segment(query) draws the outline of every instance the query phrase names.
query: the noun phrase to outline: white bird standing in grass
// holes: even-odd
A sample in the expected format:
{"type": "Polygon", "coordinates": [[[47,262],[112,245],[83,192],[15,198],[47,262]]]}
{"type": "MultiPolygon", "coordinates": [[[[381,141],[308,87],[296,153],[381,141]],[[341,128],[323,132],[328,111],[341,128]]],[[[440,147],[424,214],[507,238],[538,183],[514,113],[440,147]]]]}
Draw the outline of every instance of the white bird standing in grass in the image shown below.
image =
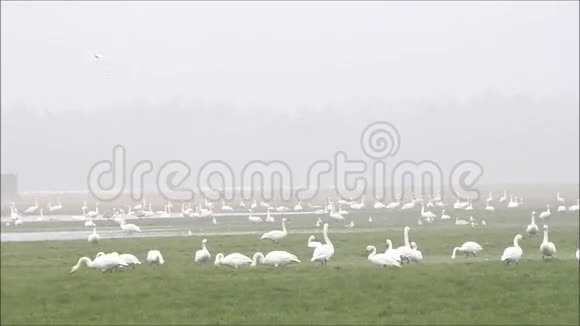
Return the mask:
{"type": "Polygon", "coordinates": [[[307,242],[307,247],[311,248],[315,248],[322,244],[320,243],[322,242],[314,241],[316,239],[314,235],[310,235],[307,242]]]}
{"type": "Polygon", "coordinates": [[[531,223],[527,226],[526,231],[526,233],[530,235],[534,235],[538,233],[539,229],[535,222],[535,218],[536,212],[534,211],[532,211],[531,216],[531,223]]]}
{"type": "Polygon", "coordinates": [[[85,216],[88,218],[92,218],[96,217],[99,213],[98,202],[94,205],[96,206],[95,211],[91,211],[87,212],[85,216]]]}
{"type": "Polygon", "coordinates": [[[540,246],[540,252],[542,256],[542,259],[545,259],[545,257],[554,257],[557,251],[554,243],[549,241],[549,239],[548,235],[549,229],[548,225],[544,225],[543,227],[544,231],[544,235],[543,240],[540,246]]]}
{"type": "Polygon", "coordinates": [[[27,208],[24,212],[26,214],[31,214],[37,211],[39,207],[38,202],[39,201],[35,200],[35,204],[34,205],[27,208]]]}
{"type": "Polygon", "coordinates": [[[270,223],[274,223],[275,221],[274,217],[272,216],[271,216],[270,212],[271,208],[268,208],[267,211],[267,215],[265,221],[265,222],[270,223]]]}
{"type": "Polygon", "coordinates": [[[115,268],[122,266],[125,267],[129,265],[117,255],[103,255],[93,260],[87,257],[81,257],[78,261],[76,265],[72,267],[70,272],[71,274],[78,270],[83,263],[89,268],[100,270],[103,272],[111,271],[115,268]]]}
{"type": "Polygon", "coordinates": [[[158,265],[164,264],[164,260],[159,250],[149,250],[147,254],[147,258],[146,259],[149,264],[160,264],[158,265]]]}
{"type": "Polygon", "coordinates": [[[446,210],[444,209],[443,208],[441,215],[441,219],[443,220],[447,220],[452,218],[450,216],[446,214],[446,210]]]}
{"type": "Polygon", "coordinates": [[[479,252],[483,250],[483,247],[477,243],[473,241],[468,241],[464,243],[459,247],[455,247],[453,250],[452,254],[451,259],[455,259],[457,251],[458,252],[460,252],[464,254],[465,254],[467,258],[469,255],[476,256],[479,252]]]}
{"type": "Polygon", "coordinates": [[[194,261],[196,263],[204,263],[210,260],[211,259],[211,255],[206,246],[207,240],[208,239],[203,239],[202,242],[202,249],[198,250],[195,252],[194,261]]]}
{"type": "Polygon", "coordinates": [[[284,266],[294,263],[298,263],[302,262],[295,255],[285,251],[271,251],[264,256],[261,252],[256,252],[253,257],[250,267],[255,267],[259,263],[269,265],[271,265],[275,267],[284,266]]]}
{"type": "Polygon", "coordinates": [[[557,207],[557,211],[558,213],[562,213],[567,211],[567,207],[563,205],[561,205],[557,207]]]}
{"type": "Polygon", "coordinates": [[[382,267],[387,267],[391,266],[398,267],[400,268],[401,266],[400,262],[395,259],[392,255],[384,253],[377,254],[376,251],[376,247],[371,245],[366,246],[366,251],[371,253],[368,256],[368,260],[372,263],[378,265],[382,267]]]}
{"type": "Polygon", "coordinates": [[[323,224],[323,235],[325,244],[321,244],[316,247],[313,253],[311,260],[313,262],[318,261],[322,264],[326,264],[330,259],[333,255],[335,250],[333,245],[328,235],[328,223],[323,224]]]}
{"type": "Polygon", "coordinates": [[[523,236],[521,234],[517,234],[514,238],[513,242],[513,246],[509,247],[506,248],[503,253],[500,259],[501,261],[505,261],[508,264],[512,262],[518,263],[521,258],[523,254],[523,250],[522,249],[519,245],[519,240],[523,239],[523,236]]]}
{"type": "Polygon", "coordinates": [[[141,229],[137,225],[129,223],[127,223],[123,220],[120,225],[122,231],[130,235],[134,233],[135,232],[141,232],[141,229]]]}
{"type": "Polygon", "coordinates": [[[282,221],[282,230],[274,230],[263,234],[260,239],[269,239],[275,241],[273,242],[277,242],[282,239],[286,237],[288,233],[286,227],[287,218],[282,218],[281,223],[282,221]]]}
{"type": "Polygon", "coordinates": [[[252,213],[252,209],[249,209],[249,213],[248,220],[252,223],[261,223],[264,221],[258,216],[253,216],[252,213]]]}
{"type": "Polygon", "coordinates": [[[433,212],[429,211],[425,211],[424,206],[425,205],[421,204],[421,217],[425,219],[435,219],[433,218],[437,217],[433,212]]]}
{"type": "Polygon", "coordinates": [[[240,266],[245,265],[249,265],[253,262],[252,259],[242,254],[238,253],[233,253],[228,255],[224,257],[223,253],[218,253],[215,260],[214,265],[222,265],[230,267],[237,268],[240,266]]]}
{"type": "Polygon", "coordinates": [[[91,243],[98,243],[100,239],[100,237],[97,233],[96,231],[96,227],[94,225],[93,227],[93,231],[88,237],[88,242],[91,243]]]}
{"type": "Polygon", "coordinates": [[[544,219],[545,219],[551,216],[551,214],[550,205],[546,205],[546,211],[544,211],[540,213],[539,218],[543,220],[544,219]]]}
{"type": "Polygon", "coordinates": [[[225,201],[222,200],[222,204],[221,209],[223,211],[233,211],[233,208],[232,207],[225,204],[225,201]]]}

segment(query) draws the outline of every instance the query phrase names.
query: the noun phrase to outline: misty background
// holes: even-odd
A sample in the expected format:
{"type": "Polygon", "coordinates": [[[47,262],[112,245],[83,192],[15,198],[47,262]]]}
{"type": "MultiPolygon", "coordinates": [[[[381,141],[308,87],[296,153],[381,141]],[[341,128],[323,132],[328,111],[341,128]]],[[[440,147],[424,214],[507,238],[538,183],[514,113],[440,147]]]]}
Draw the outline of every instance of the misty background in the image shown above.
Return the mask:
{"type": "Polygon", "coordinates": [[[237,173],[250,160],[282,160],[292,166],[296,184],[305,183],[307,166],[315,160],[331,159],[337,150],[344,150],[353,159],[365,158],[359,146],[361,131],[371,122],[381,120],[395,124],[401,136],[400,150],[390,166],[401,160],[435,160],[446,173],[460,160],[476,160],[486,169],[479,183],[579,183],[579,2],[447,2],[443,3],[341,2],[204,3],[200,2],[84,2],[42,3],[1,2],[1,173],[17,173],[20,191],[86,190],[86,174],[95,161],[110,159],[113,145],[125,145],[129,163],[147,159],[159,165],[170,160],[184,160],[195,170],[207,161],[219,159],[230,163],[237,173]]]}

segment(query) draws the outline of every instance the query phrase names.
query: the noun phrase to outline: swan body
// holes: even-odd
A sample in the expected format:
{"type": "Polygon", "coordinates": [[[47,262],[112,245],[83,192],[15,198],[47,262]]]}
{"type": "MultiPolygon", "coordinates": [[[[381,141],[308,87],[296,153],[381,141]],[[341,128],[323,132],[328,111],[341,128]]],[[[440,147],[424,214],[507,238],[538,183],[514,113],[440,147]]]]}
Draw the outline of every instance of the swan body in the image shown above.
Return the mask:
{"type": "Polygon", "coordinates": [[[223,211],[233,211],[233,208],[232,207],[225,204],[225,201],[222,200],[222,204],[221,209],[223,211]]]}
{"type": "Polygon", "coordinates": [[[531,223],[527,226],[526,231],[526,233],[530,235],[534,235],[538,233],[539,231],[539,229],[535,222],[535,217],[536,213],[534,210],[531,214],[531,223]]]}
{"type": "Polygon", "coordinates": [[[311,248],[315,248],[322,244],[320,243],[322,242],[314,241],[316,236],[312,235],[308,238],[307,245],[307,247],[311,248]]]}
{"type": "Polygon", "coordinates": [[[540,252],[542,256],[543,260],[546,257],[554,257],[557,251],[554,243],[549,241],[549,239],[548,235],[549,229],[548,225],[544,225],[543,227],[544,231],[544,237],[542,242],[540,246],[540,252]]]}
{"type": "Polygon", "coordinates": [[[401,254],[398,249],[394,249],[393,246],[392,242],[390,239],[386,239],[386,247],[385,254],[391,255],[397,262],[401,263],[402,259],[401,258],[401,254]]]}
{"type": "Polygon", "coordinates": [[[551,216],[551,214],[550,205],[546,205],[546,211],[541,212],[539,216],[540,219],[545,219],[551,216]]]}
{"type": "Polygon", "coordinates": [[[141,232],[141,229],[137,225],[129,223],[127,223],[123,220],[120,225],[121,230],[126,233],[130,235],[134,233],[135,232],[141,232]]]}
{"type": "Polygon", "coordinates": [[[274,241],[277,242],[282,239],[286,237],[288,233],[286,227],[287,218],[282,218],[281,223],[282,221],[282,230],[274,230],[263,234],[260,239],[269,239],[274,241]]]}
{"type": "Polygon", "coordinates": [[[157,264],[161,265],[164,264],[164,260],[159,250],[149,250],[147,254],[147,258],[146,259],[149,264],[157,264]]]}
{"type": "Polygon", "coordinates": [[[270,214],[270,209],[267,209],[267,216],[265,220],[265,222],[269,223],[273,223],[275,222],[275,218],[270,214]]]}
{"type": "Polygon", "coordinates": [[[519,245],[519,240],[523,239],[523,236],[521,234],[517,234],[514,238],[512,247],[507,247],[504,251],[500,259],[501,261],[505,261],[509,264],[510,262],[514,262],[518,263],[521,258],[523,254],[523,250],[522,249],[519,245]]]}
{"type": "Polygon", "coordinates": [[[366,207],[365,206],[364,198],[363,196],[360,203],[355,203],[350,205],[350,207],[351,209],[360,210],[366,207]]]}
{"type": "Polygon", "coordinates": [[[269,265],[271,265],[275,267],[284,266],[294,263],[298,263],[302,262],[295,255],[285,251],[271,251],[264,256],[262,253],[258,252],[254,254],[250,267],[255,267],[259,263],[269,265]]]}
{"type": "Polygon", "coordinates": [[[331,219],[340,220],[344,220],[344,216],[339,212],[332,210],[330,211],[329,216],[331,219]]]}
{"type": "Polygon", "coordinates": [[[468,241],[464,243],[459,247],[455,247],[453,250],[452,254],[451,259],[455,259],[456,255],[457,252],[461,252],[467,256],[471,255],[476,256],[479,252],[483,250],[483,247],[477,243],[473,241],[468,241]]]}
{"type": "Polygon", "coordinates": [[[250,214],[248,217],[248,220],[252,223],[261,223],[264,221],[258,216],[254,216],[252,215],[252,211],[251,209],[249,210],[250,214]]]}
{"type": "Polygon", "coordinates": [[[377,254],[376,251],[376,247],[371,245],[370,245],[366,247],[366,251],[371,253],[368,256],[368,260],[372,263],[380,266],[383,267],[395,266],[400,268],[401,266],[400,262],[395,259],[392,255],[384,253],[377,254]]]}
{"type": "Polygon", "coordinates": [[[88,237],[88,242],[91,243],[98,243],[100,239],[100,237],[97,233],[96,231],[96,227],[93,227],[93,231],[88,237]]]}
{"type": "Polygon", "coordinates": [[[424,209],[424,205],[422,203],[421,208],[421,217],[422,217],[426,219],[432,219],[436,217],[437,217],[433,212],[429,211],[425,211],[424,209]]]}
{"type": "Polygon", "coordinates": [[[39,201],[35,200],[35,204],[34,205],[27,208],[24,212],[26,214],[31,214],[37,211],[39,207],[38,202],[39,201]]]}
{"type": "Polygon", "coordinates": [[[557,212],[560,213],[565,212],[567,211],[567,207],[563,205],[561,205],[557,207],[557,212]]]}
{"type": "Polygon", "coordinates": [[[322,264],[326,264],[330,259],[333,255],[335,250],[333,245],[328,235],[328,223],[323,224],[323,235],[325,243],[317,246],[314,251],[311,260],[313,262],[318,261],[322,264]]]}
{"type": "Polygon", "coordinates": [[[492,206],[488,203],[487,203],[484,209],[487,211],[493,212],[495,211],[495,207],[492,206]]]}
{"type": "Polygon", "coordinates": [[[455,225],[467,225],[471,224],[471,222],[464,220],[462,220],[458,218],[456,218],[455,225]]]}
{"type": "Polygon", "coordinates": [[[296,205],[294,206],[293,210],[296,211],[301,211],[303,210],[302,201],[301,201],[296,205]]]}
{"type": "Polygon", "coordinates": [[[95,211],[90,211],[86,213],[86,217],[89,218],[94,218],[99,214],[99,210],[98,203],[96,203],[95,206],[95,211]]]}
{"type": "Polygon", "coordinates": [[[372,216],[369,216],[368,221],[370,223],[374,222],[373,221],[373,220],[372,216]]]}
{"type": "Polygon", "coordinates": [[[349,224],[345,225],[346,228],[353,228],[354,226],[354,222],[352,219],[349,224]]]}
{"type": "Polygon", "coordinates": [[[87,220],[86,222],[85,220],[84,226],[87,227],[94,227],[97,225],[91,220],[87,220]]]}
{"type": "Polygon", "coordinates": [[[215,260],[214,264],[217,265],[222,265],[230,267],[237,268],[240,266],[245,265],[250,265],[253,261],[252,259],[242,254],[238,253],[233,253],[228,255],[224,257],[223,253],[218,253],[215,260]]]}
{"type": "Polygon", "coordinates": [[[400,203],[397,199],[396,201],[391,202],[385,207],[388,209],[394,209],[400,206],[400,203]]]}
{"type": "Polygon", "coordinates": [[[125,267],[129,265],[117,255],[103,255],[93,260],[87,257],[81,257],[78,261],[76,265],[72,267],[70,272],[71,274],[78,270],[83,263],[89,268],[100,270],[103,272],[111,271],[115,268],[122,266],[125,267]]]}
{"type": "Polygon", "coordinates": [[[373,206],[375,209],[379,209],[386,208],[385,204],[382,203],[378,200],[376,200],[373,206]]]}
{"type": "Polygon", "coordinates": [[[195,252],[194,261],[196,263],[203,263],[207,262],[211,259],[211,255],[206,246],[207,240],[208,239],[203,239],[202,242],[202,249],[198,250],[195,252]]]}
{"type": "Polygon", "coordinates": [[[573,205],[568,208],[568,211],[571,212],[575,212],[580,210],[580,200],[577,200],[577,201],[576,205],[573,205]]]}
{"type": "Polygon", "coordinates": [[[448,220],[452,218],[450,216],[446,214],[446,210],[442,210],[441,217],[442,220],[448,220]]]}

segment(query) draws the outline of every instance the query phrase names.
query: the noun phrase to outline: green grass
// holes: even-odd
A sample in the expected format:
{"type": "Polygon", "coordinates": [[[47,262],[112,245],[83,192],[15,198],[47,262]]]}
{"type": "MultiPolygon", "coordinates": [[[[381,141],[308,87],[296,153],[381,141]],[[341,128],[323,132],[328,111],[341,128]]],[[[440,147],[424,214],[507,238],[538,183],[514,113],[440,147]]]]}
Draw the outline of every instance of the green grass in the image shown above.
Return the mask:
{"type": "MultiPolygon", "coordinates": [[[[410,239],[417,242],[425,257],[423,262],[398,269],[379,268],[368,263],[364,249],[369,243],[383,249],[385,238],[389,237],[398,245],[402,244],[402,231],[388,228],[405,225],[401,219],[377,218],[378,224],[386,229],[367,233],[332,234],[333,229],[345,227],[331,224],[330,233],[337,252],[327,267],[310,262],[311,250],[305,246],[307,234],[291,234],[279,244],[257,240],[255,235],[208,237],[212,258],[218,253],[240,252],[250,256],[257,251],[266,252],[280,248],[294,253],[302,260],[301,264],[276,269],[261,265],[254,269],[246,267],[236,270],[211,264],[202,266],[192,263],[192,256],[201,239],[197,237],[143,238],[107,240],[95,245],[82,241],[62,241],[19,243],[1,243],[1,324],[339,324],[579,324],[579,266],[574,257],[578,234],[578,215],[567,215],[550,221],[550,238],[558,246],[558,260],[543,262],[538,252],[541,236],[525,238],[522,243],[525,258],[517,265],[506,266],[498,261],[503,248],[510,245],[515,233],[522,232],[528,222],[528,209],[506,217],[500,213],[486,219],[491,225],[487,228],[458,227],[453,225],[416,226],[416,219],[407,220],[412,228],[410,239]],[[134,270],[105,273],[83,268],[71,276],[67,273],[80,256],[94,256],[98,251],[132,253],[144,260],[148,249],[160,249],[167,263],[161,266],[140,265],[134,270]],[[477,258],[450,259],[451,248],[468,240],[475,240],[484,246],[484,252],[477,258]]],[[[306,227],[307,222],[293,217],[290,229],[306,227]]],[[[361,224],[367,213],[358,217],[357,223],[361,224]]],[[[474,212],[473,216],[481,216],[482,212],[474,212]]]]}

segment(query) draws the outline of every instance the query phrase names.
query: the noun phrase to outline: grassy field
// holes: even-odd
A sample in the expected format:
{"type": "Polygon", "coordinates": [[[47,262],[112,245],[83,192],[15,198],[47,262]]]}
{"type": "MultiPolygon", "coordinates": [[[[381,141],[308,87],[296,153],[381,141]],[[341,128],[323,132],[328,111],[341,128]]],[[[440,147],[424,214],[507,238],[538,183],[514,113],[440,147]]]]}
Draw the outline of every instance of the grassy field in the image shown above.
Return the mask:
{"type": "MultiPolygon", "coordinates": [[[[514,234],[523,232],[529,220],[529,208],[511,212],[504,210],[486,218],[490,227],[471,228],[445,224],[416,226],[416,218],[410,216],[375,216],[377,231],[370,232],[332,233],[338,229],[344,230],[343,224],[331,224],[330,235],[337,251],[327,267],[310,262],[311,250],[305,246],[307,234],[291,234],[279,244],[257,240],[256,235],[208,237],[208,245],[213,257],[218,253],[240,252],[250,256],[257,251],[266,252],[277,249],[290,251],[303,260],[301,264],[276,269],[261,265],[253,269],[247,267],[235,270],[210,264],[202,266],[192,263],[192,256],[202,239],[198,237],[139,238],[107,240],[95,245],[82,241],[63,241],[16,243],[2,243],[1,258],[1,325],[18,324],[474,324],[579,324],[579,266],[574,256],[578,237],[578,214],[555,215],[550,222],[550,239],[558,246],[558,260],[543,262],[538,251],[542,236],[528,237],[522,241],[524,257],[520,264],[507,266],[498,261],[503,249],[511,244],[514,234]],[[364,249],[369,243],[383,249],[386,237],[402,245],[402,227],[405,223],[412,227],[411,240],[417,242],[425,257],[423,262],[398,269],[383,269],[368,263],[364,249]],[[161,266],[141,265],[134,269],[105,274],[84,268],[71,275],[67,273],[81,255],[93,257],[98,251],[132,253],[144,260],[148,249],[159,249],[167,262],[161,266]],[[469,240],[477,241],[485,247],[480,257],[450,260],[451,248],[469,240]]],[[[293,217],[290,230],[311,228],[315,216],[293,217]]],[[[369,214],[365,213],[352,216],[360,225],[369,214]]],[[[483,216],[484,212],[476,211],[469,215],[483,216]]],[[[259,229],[274,229],[269,224],[259,229]]],[[[202,221],[184,223],[207,223],[202,221]]]]}

